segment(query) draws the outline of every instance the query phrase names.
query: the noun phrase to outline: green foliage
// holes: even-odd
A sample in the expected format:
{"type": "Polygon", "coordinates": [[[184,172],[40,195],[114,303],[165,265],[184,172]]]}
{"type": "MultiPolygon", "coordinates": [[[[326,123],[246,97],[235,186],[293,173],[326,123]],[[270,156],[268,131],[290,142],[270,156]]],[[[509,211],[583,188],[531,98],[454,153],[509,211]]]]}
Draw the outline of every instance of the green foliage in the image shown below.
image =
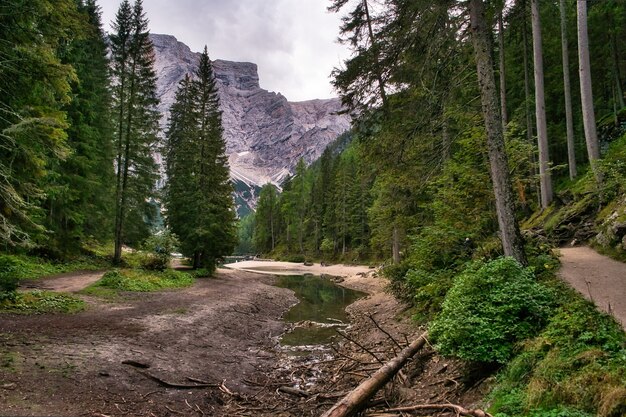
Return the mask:
{"type": "Polygon", "coordinates": [[[172,256],[170,255],[177,250],[179,246],[178,238],[168,230],[163,230],[158,233],[152,235],[144,242],[143,247],[146,252],[140,262],[141,268],[148,270],[163,271],[169,267],[172,256]]]}
{"type": "Polygon", "coordinates": [[[557,288],[561,297],[560,306],[543,331],[535,338],[524,343],[522,351],[507,366],[498,378],[498,382],[492,394],[492,410],[505,415],[550,415],[558,410],[573,413],[563,415],[595,415],[603,417],[613,417],[622,416],[626,409],[626,336],[615,320],[603,313],[598,312],[592,304],[559,283],[557,288]]]}
{"type": "Polygon", "coordinates": [[[98,288],[104,288],[119,291],[146,292],[157,291],[165,289],[169,289],[187,287],[192,285],[194,280],[189,274],[182,272],[169,269],[162,272],[152,272],[140,270],[119,269],[115,269],[106,273],[98,282],[87,288],[84,292],[89,294],[92,289],[97,291],[98,288]]]}
{"type": "Polygon", "coordinates": [[[151,200],[157,177],[156,166],[153,156],[154,146],[158,142],[159,122],[160,117],[157,107],[159,102],[156,92],[156,82],[157,78],[154,68],[155,57],[152,43],[149,38],[148,21],[143,9],[142,0],[136,0],[132,7],[128,0],[124,0],[118,9],[110,38],[111,55],[113,132],[115,153],[115,244],[114,263],[121,263],[121,250],[123,243],[135,244],[140,242],[150,234],[147,220],[155,217],[155,206],[151,200]]]}
{"type": "Polygon", "coordinates": [[[36,290],[34,291],[17,293],[12,299],[0,299],[0,312],[8,313],[29,314],[64,313],[75,313],[84,310],[86,306],[85,302],[80,299],[68,294],[49,292],[36,290]]]}
{"type": "Polygon", "coordinates": [[[443,304],[441,313],[432,323],[430,334],[442,353],[455,355],[463,359],[472,361],[506,363],[513,355],[516,343],[534,335],[545,325],[552,311],[553,303],[553,292],[536,281],[531,269],[521,267],[513,258],[500,258],[486,263],[479,261],[470,265],[456,278],[443,304]]]}
{"type": "Polygon", "coordinates": [[[236,222],[232,196],[233,190],[229,177],[228,160],[226,155],[218,93],[212,65],[205,47],[196,72],[196,79],[192,80],[188,76],[180,82],[175,101],[171,108],[165,147],[167,182],[165,192],[165,203],[167,210],[167,222],[172,231],[180,238],[182,253],[192,259],[194,268],[204,268],[213,269],[220,257],[232,254],[237,242],[236,222]]]}
{"type": "Polygon", "coordinates": [[[99,270],[107,265],[106,259],[94,257],[82,257],[64,262],[53,262],[40,258],[23,255],[16,255],[0,254],[0,299],[16,299],[16,290],[20,280],[29,279],[34,279],[57,274],[79,270],[99,270]]]}
{"type": "Polygon", "coordinates": [[[215,271],[215,268],[211,269],[207,268],[200,268],[189,271],[188,274],[195,278],[207,278],[212,277],[215,271]]]}

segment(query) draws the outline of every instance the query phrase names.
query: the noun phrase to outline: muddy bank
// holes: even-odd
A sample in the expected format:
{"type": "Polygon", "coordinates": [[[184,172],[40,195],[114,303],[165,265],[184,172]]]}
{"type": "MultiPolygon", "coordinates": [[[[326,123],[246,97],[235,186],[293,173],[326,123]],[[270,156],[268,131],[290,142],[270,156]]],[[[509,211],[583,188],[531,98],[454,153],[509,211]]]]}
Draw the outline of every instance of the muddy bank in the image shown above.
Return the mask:
{"type": "Polygon", "coordinates": [[[129,294],[122,299],[110,302],[86,298],[90,305],[88,310],[75,315],[42,315],[38,316],[0,315],[0,415],[57,415],[61,416],[122,415],[148,416],[187,415],[225,415],[223,408],[231,396],[227,390],[248,395],[256,389],[244,382],[249,379],[255,380],[276,366],[275,342],[285,327],[279,316],[297,301],[290,291],[272,286],[272,277],[238,271],[220,270],[215,279],[199,280],[193,287],[179,291],[145,294],[129,294]],[[189,378],[216,384],[224,382],[225,392],[219,388],[189,389],[168,388],[141,372],[145,372],[164,381],[185,385],[193,385],[189,378]],[[132,360],[150,366],[144,370],[123,364],[124,360],[132,360]]]}

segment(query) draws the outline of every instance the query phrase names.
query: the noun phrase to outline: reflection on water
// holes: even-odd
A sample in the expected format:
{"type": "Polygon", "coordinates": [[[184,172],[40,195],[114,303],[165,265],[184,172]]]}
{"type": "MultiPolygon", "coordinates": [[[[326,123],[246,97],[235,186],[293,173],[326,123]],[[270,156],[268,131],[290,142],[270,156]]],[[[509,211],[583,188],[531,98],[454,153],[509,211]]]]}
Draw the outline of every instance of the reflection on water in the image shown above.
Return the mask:
{"type": "Polygon", "coordinates": [[[300,302],[290,309],[284,316],[284,320],[290,323],[297,323],[297,327],[282,337],[281,344],[288,346],[318,345],[327,343],[336,333],[334,329],[338,324],[347,323],[347,315],[344,308],[366,294],[339,286],[330,281],[327,276],[300,275],[278,276],[277,286],[293,290],[300,302]]]}

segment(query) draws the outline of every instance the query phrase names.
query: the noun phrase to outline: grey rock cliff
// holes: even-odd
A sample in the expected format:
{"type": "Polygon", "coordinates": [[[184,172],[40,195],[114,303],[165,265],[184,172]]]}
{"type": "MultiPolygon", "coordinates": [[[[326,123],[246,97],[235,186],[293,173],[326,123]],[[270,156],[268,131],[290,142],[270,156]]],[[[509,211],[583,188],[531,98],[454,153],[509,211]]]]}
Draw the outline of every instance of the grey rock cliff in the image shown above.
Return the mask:
{"type": "MultiPolygon", "coordinates": [[[[301,156],[308,163],[317,159],[328,144],[350,127],[350,117],[336,114],[341,110],[340,99],[314,100],[299,102],[289,102],[283,95],[261,89],[256,64],[215,60],[213,64],[217,80],[223,114],[223,125],[232,178],[251,187],[260,186],[268,182],[278,183],[287,175],[292,173],[301,156]]],[[[200,55],[172,36],[151,34],[155,49],[160,109],[163,115],[162,126],[166,126],[169,108],[173,102],[179,81],[187,74],[193,74],[200,55]]],[[[251,206],[255,206],[255,196],[253,191],[247,199],[251,206]]]]}

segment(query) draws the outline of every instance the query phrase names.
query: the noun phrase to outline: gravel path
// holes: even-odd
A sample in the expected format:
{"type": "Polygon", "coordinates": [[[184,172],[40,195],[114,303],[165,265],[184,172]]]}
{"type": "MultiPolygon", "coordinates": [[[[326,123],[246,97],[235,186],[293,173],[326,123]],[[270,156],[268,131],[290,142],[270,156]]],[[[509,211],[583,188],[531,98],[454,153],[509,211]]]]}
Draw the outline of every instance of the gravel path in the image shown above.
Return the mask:
{"type": "Polygon", "coordinates": [[[594,302],[599,309],[613,315],[622,325],[626,331],[626,264],[614,260],[598,253],[588,247],[560,248],[562,266],[559,272],[559,276],[588,299],[594,302]]]}

